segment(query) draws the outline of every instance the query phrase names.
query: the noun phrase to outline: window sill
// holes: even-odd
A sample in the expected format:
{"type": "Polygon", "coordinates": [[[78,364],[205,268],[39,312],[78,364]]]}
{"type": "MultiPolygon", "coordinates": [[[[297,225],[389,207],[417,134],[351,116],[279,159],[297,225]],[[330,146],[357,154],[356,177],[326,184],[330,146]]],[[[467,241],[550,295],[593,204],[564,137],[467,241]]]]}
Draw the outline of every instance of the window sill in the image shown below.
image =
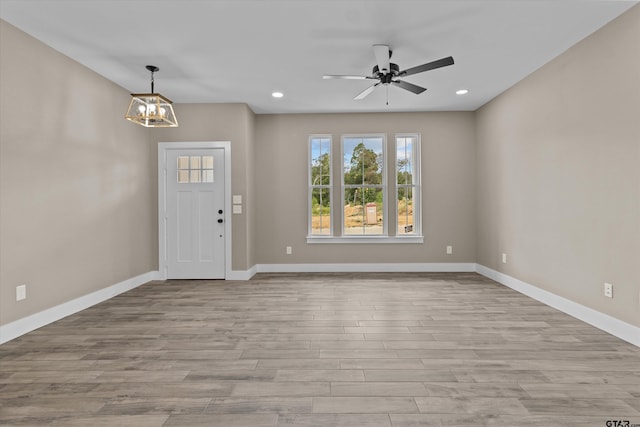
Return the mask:
{"type": "Polygon", "coordinates": [[[306,240],[308,244],[421,244],[425,242],[423,236],[398,236],[394,237],[384,236],[342,236],[338,237],[332,236],[307,236],[306,240]]]}

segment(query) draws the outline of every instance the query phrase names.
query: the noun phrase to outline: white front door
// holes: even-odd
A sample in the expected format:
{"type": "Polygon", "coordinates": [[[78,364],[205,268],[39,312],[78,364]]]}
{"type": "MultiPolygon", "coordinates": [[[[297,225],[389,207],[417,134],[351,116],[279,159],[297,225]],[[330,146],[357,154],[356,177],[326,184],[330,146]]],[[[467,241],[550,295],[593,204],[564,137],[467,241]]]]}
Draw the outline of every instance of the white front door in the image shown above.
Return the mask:
{"type": "Polygon", "coordinates": [[[166,278],[171,279],[225,279],[225,274],[225,187],[225,148],[166,149],[165,162],[165,236],[166,278]]]}

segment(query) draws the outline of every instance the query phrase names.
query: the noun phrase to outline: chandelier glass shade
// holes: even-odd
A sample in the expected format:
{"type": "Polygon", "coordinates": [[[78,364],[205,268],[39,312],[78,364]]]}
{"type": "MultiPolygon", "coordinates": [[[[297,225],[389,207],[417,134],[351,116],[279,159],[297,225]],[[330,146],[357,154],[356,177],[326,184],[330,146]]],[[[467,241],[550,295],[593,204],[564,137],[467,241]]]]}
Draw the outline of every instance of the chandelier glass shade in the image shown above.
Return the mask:
{"type": "Polygon", "coordinates": [[[149,65],[145,67],[151,72],[151,93],[143,93],[131,94],[132,98],[125,116],[126,119],[146,127],[177,127],[178,123],[172,105],[172,101],[160,94],[154,92],[154,78],[153,73],[159,70],[156,66],[149,65]]]}

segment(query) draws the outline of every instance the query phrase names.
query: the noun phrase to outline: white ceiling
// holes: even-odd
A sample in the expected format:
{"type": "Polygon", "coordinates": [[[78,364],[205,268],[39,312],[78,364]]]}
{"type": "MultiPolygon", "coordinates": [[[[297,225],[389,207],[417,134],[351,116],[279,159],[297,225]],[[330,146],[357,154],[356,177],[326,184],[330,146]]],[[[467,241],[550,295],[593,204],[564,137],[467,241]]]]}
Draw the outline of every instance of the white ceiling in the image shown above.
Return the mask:
{"type": "Polygon", "coordinates": [[[147,92],[150,87],[150,76],[144,65],[152,64],[161,68],[155,77],[157,91],[179,103],[246,103],[257,113],[475,110],[535,70],[634,5],[638,1],[520,0],[419,1],[414,0],[0,0],[0,17],[112,81],[132,92],[147,92]],[[371,84],[371,80],[322,80],[322,74],[346,74],[369,75],[375,63],[372,44],[389,44],[393,52],[392,61],[404,69],[452,55],[455,65],[407,77],[406,81],[429,88],[426,92],[416,95],[393,86],[388,89],[389,105],[385,105],[386,89],[380,86],[362,102],[352,98],[371,84]],[[470,89],[467,96],[454,95],[459,88],[470,89]],[[271,94],[275,90],[284,92],[284,98],[274,99],[271,94]]]}

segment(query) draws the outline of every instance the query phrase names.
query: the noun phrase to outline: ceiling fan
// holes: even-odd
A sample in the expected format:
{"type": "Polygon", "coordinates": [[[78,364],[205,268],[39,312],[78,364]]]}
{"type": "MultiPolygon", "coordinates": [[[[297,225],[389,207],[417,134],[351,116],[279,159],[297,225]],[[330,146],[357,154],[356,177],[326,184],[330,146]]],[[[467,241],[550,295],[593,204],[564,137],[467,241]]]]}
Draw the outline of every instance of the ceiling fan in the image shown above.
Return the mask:
{"type": "Polygon", "coordinates": [[[371,93],[377,86],[382,85],[388,86],[392,84],[416,94],[424,92],[427,89],[399,79],[398,78],[407,76],[447,66],[453,65],[454,61],[451,56],[400,71],[399,66],[394,63],[390,63],[392,52],[388,45],[376,44],[373,48],[377,64],[373,68],[371,76],[343,75],[324,75],[322,79],[370,79],[379,81],[374,84],[355,96],[354,100],[362,100],[371,93]]]}

